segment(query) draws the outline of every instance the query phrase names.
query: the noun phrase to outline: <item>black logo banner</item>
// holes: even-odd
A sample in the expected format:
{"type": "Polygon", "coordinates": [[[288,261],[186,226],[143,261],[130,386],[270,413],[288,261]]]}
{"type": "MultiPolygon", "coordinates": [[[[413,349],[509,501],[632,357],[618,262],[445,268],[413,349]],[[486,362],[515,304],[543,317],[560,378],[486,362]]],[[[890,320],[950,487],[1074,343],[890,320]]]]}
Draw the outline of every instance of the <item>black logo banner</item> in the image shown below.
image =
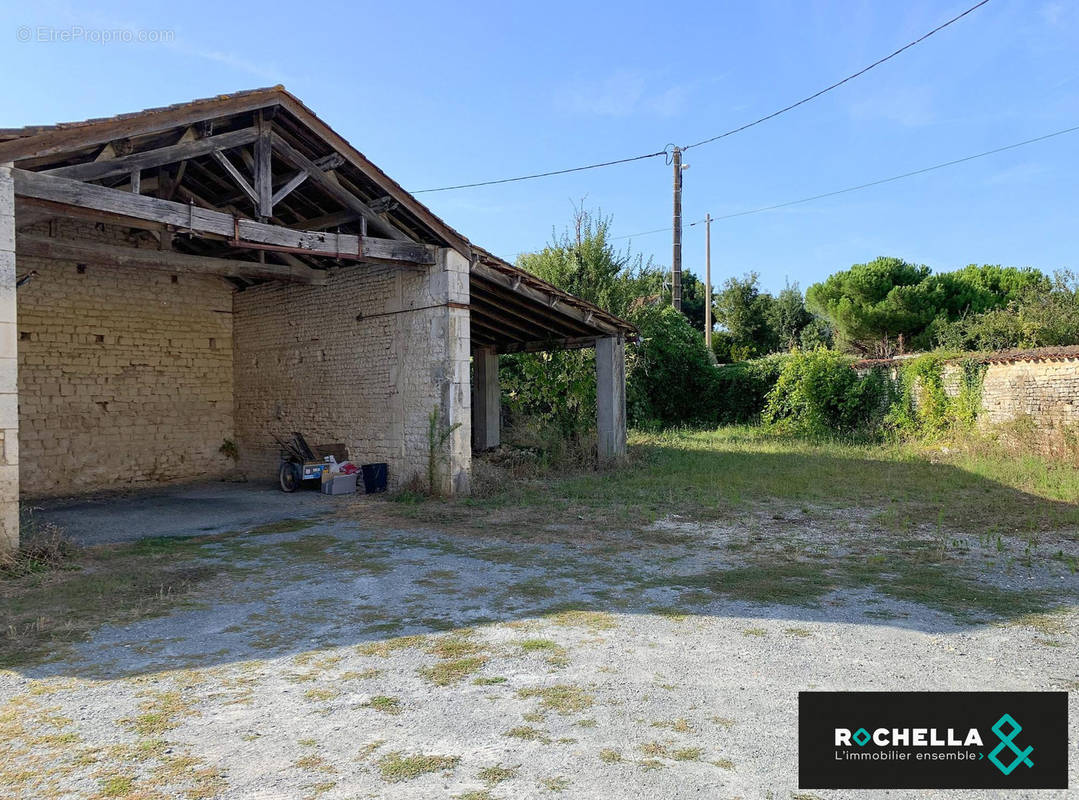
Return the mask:
{"type": "Polygon", "coordinates": [[[808,789],[832,789],[1021,788],[1068,789],[1068,696],[1066,692],[799,692],[799,786],[808,789]]]}

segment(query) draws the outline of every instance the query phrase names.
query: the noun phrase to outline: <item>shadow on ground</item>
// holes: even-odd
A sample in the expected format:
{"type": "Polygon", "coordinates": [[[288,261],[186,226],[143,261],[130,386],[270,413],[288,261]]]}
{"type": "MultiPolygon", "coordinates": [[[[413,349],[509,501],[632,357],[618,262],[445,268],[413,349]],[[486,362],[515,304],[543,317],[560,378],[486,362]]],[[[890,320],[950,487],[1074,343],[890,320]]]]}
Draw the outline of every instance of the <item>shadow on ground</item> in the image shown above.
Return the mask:
{"type": "Polygon", "coordinates": [[[1076,601],[1079,542],[1074,528],[1078,505],[1025,493],[949,465],[806,454],[640,448],[634,463],[620,470],[574,476],[544,487],[514,487],[480,501],[414,505],[365,501],[334,505],[336,519],[308,518],[334,500],[314,493],[281,494],[265,486],[229,485],[187,487],[45,507],[45,519],[75,521],[76,536],[89,543],[143,537],[130,544],[89,549],[83,569],[0,581],[6,637],[0,645],[0,666],[116,676],[197,664],[203,666],[576,611],[619,614],[736,616],[889,625],[933,633],[1041,613],[1076,601]],[[265,523],[243,533],[232,531],[248,520],[265,523]]]}

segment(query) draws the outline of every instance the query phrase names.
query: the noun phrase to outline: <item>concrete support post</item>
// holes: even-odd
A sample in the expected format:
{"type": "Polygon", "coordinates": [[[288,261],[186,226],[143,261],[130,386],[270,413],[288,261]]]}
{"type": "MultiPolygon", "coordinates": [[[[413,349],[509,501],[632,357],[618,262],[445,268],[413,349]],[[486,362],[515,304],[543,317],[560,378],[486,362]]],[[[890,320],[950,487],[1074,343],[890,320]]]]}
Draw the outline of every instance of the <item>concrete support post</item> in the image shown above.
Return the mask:
{"type": "Polygon", "coordinates": [[[17,361],[15,218],[14,186],[11,173],[12,164],[0,164],[0,552],[18,549],[19,540],[18,408],[17,361]]]}
{"type": "Polygon", "coordinates": [[[598,455],[601,462],[622,458],[626,452],[626,404],[624,339],[620,336],[599,338],[596,345],[598,455]]]}
{"type": "Polygon", "coordinates": [[[442,452],[443,469],[439,470],[442,482],[441,493],[451,496],[468,496],[471,490],[471,407],[470,362],[471,349],[469,308],[470,296],[469,284],[470,266],[469,260],[452,249],[444,248],[439,251],[436,268],[442,269],[432,280],[432,292],[437,298],[445,292],[446,312],[446,334],[441,411],[443,431],[452,430],[442,452]]]}
{"type": "Polygon", "coordinates": [[[498,447],[500,443],[500,405],[501,397],[499,379],[499,365],[497,351],[492,347],[482,347],[473,351],[472,369],[473,375],[473,449],[479,451],[498,447]]]}

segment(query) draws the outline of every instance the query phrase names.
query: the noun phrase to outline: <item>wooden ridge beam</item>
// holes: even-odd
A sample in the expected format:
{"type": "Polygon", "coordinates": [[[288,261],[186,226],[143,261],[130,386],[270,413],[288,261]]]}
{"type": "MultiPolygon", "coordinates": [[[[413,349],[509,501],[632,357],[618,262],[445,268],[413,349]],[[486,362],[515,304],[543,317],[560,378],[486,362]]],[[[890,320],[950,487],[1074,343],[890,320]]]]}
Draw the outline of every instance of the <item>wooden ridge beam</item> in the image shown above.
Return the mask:
{"type": "Polygon", "coordinates": [[[91,263],[105,265],[177,272],[194,272],[214,274],[226,277],[250,277],[270,279],[313,285],[323,285],[326,281],[325,272],[304,266],[273,264],[193,255],[150,248],[137,248],[28,235],[18,233],[16,241],[17,258],[22,256],[91,263]]]}
{"type": "Polygon", "coordinates": [[[67,166],[42,171],[43,174],[83,181],[96,180],[130,173],[134,170],[149,169],[209,154],[218,151],[248,144],[257,139],[257,131],[253,127],[196,140],[186,141],[173,145],[114,158],[67,166]]]}
{"type": "Polygon", "coordinates": [[[297,254],[394,264],[434,265],[434,253],[425,245],[404,241],[300,230],[238,218],[222,212],[57,177],[17,169],[12,170],[17,196],[91,209],[138,220],[162,223],[193,234],[229,239],[236,247],[251,247],[257,249],[276,249],[297,254]]]}

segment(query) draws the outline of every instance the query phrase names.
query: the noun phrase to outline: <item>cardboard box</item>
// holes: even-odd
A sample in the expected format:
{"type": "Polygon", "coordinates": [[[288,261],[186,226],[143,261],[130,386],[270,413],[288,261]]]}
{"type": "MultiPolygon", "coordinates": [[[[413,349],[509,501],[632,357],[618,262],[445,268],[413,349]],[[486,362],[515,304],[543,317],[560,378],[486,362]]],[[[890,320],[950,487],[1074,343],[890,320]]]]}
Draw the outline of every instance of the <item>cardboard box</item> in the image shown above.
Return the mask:
{"type": "Polygon", "coordinates": [[[321,489],[323,494],[336,495],[356,493],[357,477],[356,473],[347,475],[335,473],[328,479],[323,480],[321,489]]]}

